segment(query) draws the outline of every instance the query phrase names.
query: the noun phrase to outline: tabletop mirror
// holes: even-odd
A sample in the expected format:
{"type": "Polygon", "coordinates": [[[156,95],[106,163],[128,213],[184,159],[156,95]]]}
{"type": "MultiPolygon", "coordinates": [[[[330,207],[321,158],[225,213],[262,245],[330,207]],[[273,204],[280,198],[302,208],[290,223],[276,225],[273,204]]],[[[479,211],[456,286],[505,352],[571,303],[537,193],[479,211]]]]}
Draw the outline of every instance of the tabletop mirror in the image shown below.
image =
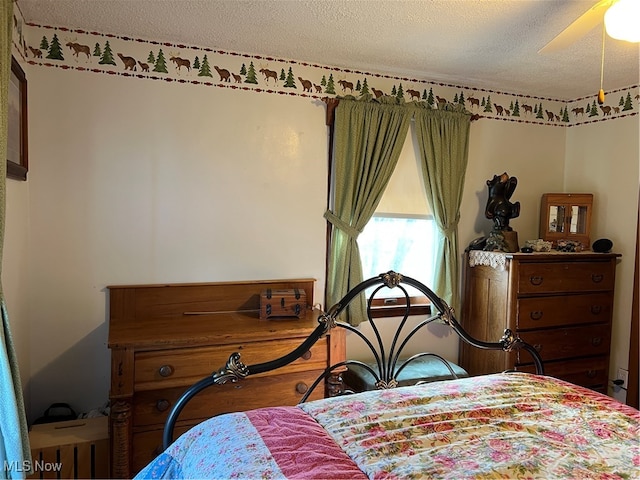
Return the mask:
{"type": "Polygon", "coordinates": [[[584,249],[590,249],[590,234],[593,194],[557,193],[549,193],[542,196],[541,202],[539,235],[543,240],[553,242],[554,246],[561,240],[568,240],[582,243],[584,249]]]}

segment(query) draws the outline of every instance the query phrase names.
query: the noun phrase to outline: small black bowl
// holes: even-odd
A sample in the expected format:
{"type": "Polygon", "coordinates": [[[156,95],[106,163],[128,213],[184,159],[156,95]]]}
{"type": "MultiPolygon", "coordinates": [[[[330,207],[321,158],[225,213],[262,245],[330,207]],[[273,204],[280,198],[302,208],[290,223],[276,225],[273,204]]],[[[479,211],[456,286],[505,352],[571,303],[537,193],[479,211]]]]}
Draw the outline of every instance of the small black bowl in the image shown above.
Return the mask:
{"type": "Polygon", "coordinates": [[[611,240],[604,238],[603,239],[599,239],[594,242],[592,246],[592,250],[595,252],[600,253],[607,253],[611,251],[613,244],[611,240]]]}
{"type": "Polygon", "coordinates": [[[522,247],[521,250],[522,253],[533,253],[533,248],[529,247],[522,247]]]}

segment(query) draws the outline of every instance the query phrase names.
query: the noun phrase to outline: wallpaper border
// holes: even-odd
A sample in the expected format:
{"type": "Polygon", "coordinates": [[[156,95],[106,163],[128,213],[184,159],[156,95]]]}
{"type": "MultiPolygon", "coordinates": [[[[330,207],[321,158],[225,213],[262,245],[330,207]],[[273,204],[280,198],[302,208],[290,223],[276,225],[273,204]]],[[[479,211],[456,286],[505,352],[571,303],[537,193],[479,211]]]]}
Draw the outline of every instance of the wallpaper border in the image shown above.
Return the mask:
{"type": "Polygon", "coordinates": [[[28,64],[90,73],[114,75],[138,79],[200,85],[212,87],[315,99],[348,94],[357,96],[365,93],[392,95],[408,101],[425,101],[436,109],[441,102],[462,103],[468,111],[480,118],[530,124],[570,127],[638,115],[640,84],[606,92],[605,105],[597,105],[595,95],[568,101],[539,96],[510,93],[498,90],[464,86],[384,73],[377,73],[255,54],[241,53],[213,48],[150,40],[78,29],[24,23],[16,17],[14,21],[14,45],[28,64]]]}

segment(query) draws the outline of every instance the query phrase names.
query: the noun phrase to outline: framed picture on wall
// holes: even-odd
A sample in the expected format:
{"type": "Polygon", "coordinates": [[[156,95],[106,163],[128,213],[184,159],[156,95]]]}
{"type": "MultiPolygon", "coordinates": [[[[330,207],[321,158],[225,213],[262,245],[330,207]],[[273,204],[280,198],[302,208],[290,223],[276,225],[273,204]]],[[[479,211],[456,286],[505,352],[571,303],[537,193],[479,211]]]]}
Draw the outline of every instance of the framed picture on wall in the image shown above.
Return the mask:
{"type": "Polygon", "coordinates": [[[8,127],[7,150],[7,178],[11,178],[26,181],[28,169],[27,102],[27,83],[25,74],[18,62],[12,57],[11,71],[8,96],[8,127]]]}

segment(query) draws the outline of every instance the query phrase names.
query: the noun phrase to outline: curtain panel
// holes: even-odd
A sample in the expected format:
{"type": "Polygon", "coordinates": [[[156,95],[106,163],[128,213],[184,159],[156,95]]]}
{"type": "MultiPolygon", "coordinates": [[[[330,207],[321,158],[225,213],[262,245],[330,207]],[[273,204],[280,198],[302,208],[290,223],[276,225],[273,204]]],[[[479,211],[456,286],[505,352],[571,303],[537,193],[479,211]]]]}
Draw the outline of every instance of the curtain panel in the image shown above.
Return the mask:
{"type": "MultiPolygon", "coordinates": [[[[375,211],[399,158],[410,124],[411,112],[393,99],[386,99],[381,102],[350,99],[342,99],[335,110],[333,155],[333,208],[325,213],[325,218],[333,225],[330,247],[327,284],[327,300],[332,306],[347,292],[363,280],[361,262],[357,238],[375,211]]],[[[346,321],[356,326],[366,316],[364,298],[349,305],[346,321]]]]}
{"type": "Polygon", "coordinates": [[[420,153],[422,175],[429,204],[442,239],[438,244],[436,255],[435,276],[432,289],[455,310],[459,311],[459,276],[460,270],[458,249],[458,224],[468,158],[470,125],[471,117],[459,108],[452,107],[450,109],[436,110],[417,109],[415,115],[415,127],[420,153]]]}
{"type": "MultiPolygon", "coordinates": [[[[18,366],[11,336],[8,316],[3,293],[0,284],[0,315],[2,319],[2,327],[0,331],[0,478],[22,478],[31,471],[31,461],[28,433],[18,366]]],[[[6,169],[8,122],[8,93],[10,77],[13,24],[13,0],[1,0],[0,53],[1,57],[0,66],[0,268],[2,264],[2,249],[4,238],[6,202],[6,169]]]]}
{"type": "MultiPolygon", "coordinates": [[[[409,102],[390,96],[374,99],[368,94],[357,99],[351,96],[338,99],[327,99],[327,121],[332,126],[331,185],[330,205],[324,217],[331,223],[327,273],[327,305],[333,305],[352,288],[362,281],[362,269],[357,239],[376,209],[398,160],[412,119],[414,119],[419,146],[423,176],[428,200],[442,238],[436,258],[436,281],[432,290],[455,308],[458,302],[459,261],[458,256],[457,227],[468,154],[469,127],[472,116],[460,105],[440,104],[438,109],[431,108],[424,102],[409,102]]],[[[351,304],[345,320],[355,326],[365,317],[365,303],[363,298],[359,304],[351,304]]]]}

